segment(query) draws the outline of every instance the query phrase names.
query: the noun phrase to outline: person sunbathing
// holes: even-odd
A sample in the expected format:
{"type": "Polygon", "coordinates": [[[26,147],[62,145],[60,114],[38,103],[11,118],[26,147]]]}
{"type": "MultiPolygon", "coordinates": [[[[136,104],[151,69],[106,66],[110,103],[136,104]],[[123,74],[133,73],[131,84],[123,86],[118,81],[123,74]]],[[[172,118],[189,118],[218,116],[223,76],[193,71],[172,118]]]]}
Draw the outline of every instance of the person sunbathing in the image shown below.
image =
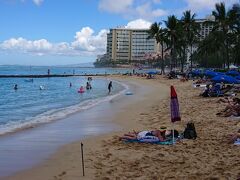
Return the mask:
{"type": "Polygon", "coordinates": [[[233,98],[231,97],[223,97],[225,98],[221,98],[217,100],[217,103],[228,103],[233,102],[233,98]]]}
{"type": "Polygon", "coordinates": [[[240,102],[239,100],[240,99],[233,96],[229,96],[231,97],[226,97],[218,99],[217,102],[220,103],[227,103],[231,105],[234,105],[240,102]]]}
{"type": "MultiPolygon", "coordinates": [[[[135,132],[137,131],[130,132],[126,134],[125,134],[121,137],[118,139],[123,140],[141,140],[145,138],[153,137],[152,139],[156,141],[165,141],[167,138],[172,137],[172,130],[168,130],[162,129],[164,130],[159,130],[145,131],[135,132]]],[[[174,130],[174,137],[178,137],[178,131],[176,130],[174,130]]]]}
{"type": "Polygon", "coordinates": [[[218,113],[216,114],[223,117],[227,117],[234,116],[236,117],[240,116],[240,102],[239,102],[240,100],[238,98],[234,98],[233,101],[233,103],[230,103],[229,101],[229,103],[226,107],[225,109],[218,113]]]}

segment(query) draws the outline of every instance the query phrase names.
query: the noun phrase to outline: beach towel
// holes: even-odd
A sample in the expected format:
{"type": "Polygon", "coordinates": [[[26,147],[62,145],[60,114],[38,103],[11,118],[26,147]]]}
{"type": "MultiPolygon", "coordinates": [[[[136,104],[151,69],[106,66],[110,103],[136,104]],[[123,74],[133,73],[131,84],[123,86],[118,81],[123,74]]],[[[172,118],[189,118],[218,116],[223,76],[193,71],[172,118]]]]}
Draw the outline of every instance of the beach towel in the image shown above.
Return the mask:
{"type": "Polygon", "coordinates": [[[138,139],[134,140],[124,140],[125,143],[148,143],[152,144],[165,145],[172,145],[173,143],[173,141],[172,140],[166,141],[160,142],[162,141],[148,142],[141,140],[136,140],[138,139]]]}

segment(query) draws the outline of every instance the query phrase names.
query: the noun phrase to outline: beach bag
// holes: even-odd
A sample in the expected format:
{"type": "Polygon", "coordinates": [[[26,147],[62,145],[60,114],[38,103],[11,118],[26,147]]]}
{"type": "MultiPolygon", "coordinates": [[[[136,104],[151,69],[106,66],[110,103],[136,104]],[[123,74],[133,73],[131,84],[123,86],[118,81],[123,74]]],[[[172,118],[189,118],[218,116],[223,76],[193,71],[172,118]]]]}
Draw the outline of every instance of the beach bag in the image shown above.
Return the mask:
{"type": "Polygon", "coordinates": [[[184,138],[189,139],[196,139],[197,138],[197,134],[195,128],[194,123],[187,123],[187,127],[185,129],[183,134],[184,136],[184,138]]]}

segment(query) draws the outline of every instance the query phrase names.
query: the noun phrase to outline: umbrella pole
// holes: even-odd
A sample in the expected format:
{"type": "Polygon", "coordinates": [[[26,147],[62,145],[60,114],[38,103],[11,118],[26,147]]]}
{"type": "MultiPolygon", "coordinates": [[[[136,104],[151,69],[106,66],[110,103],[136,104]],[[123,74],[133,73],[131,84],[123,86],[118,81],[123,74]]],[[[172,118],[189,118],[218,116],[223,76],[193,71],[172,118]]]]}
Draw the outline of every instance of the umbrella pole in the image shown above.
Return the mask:
{"type": "Polygon", "coordinates": [[[174,123],[172,123],[172,127],[173,125],[172,129],[172,133],[173,139],[172,140],[174,145],[174,123]]]}

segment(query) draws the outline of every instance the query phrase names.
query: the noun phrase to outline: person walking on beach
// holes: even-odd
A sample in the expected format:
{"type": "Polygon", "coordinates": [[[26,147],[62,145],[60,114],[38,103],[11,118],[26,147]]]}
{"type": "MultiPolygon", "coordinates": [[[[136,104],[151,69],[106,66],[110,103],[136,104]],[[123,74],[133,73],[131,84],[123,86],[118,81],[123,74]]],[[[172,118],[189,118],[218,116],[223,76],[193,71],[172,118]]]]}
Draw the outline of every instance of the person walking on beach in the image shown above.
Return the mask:
{"type": "Polygon", "coordinates": [[[112,93],[111,92],[112,87],[113,89],[112,85],[112,81],[110,81],[110,83],[108,85],[108,92],[109,90],[108,94],[112,93]]]}

